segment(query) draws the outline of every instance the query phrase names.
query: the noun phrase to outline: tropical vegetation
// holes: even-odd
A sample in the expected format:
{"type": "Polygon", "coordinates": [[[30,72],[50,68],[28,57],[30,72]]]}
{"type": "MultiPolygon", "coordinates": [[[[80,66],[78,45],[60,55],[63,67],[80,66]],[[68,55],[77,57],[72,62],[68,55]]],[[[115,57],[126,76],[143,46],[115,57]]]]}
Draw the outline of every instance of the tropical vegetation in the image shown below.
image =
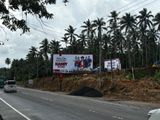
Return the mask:
{"type": "Polygon", "coordinates": [[[27,54],[25,59],[19,59],[21,60],[16,59],[12,60],[10,71],[10,77],[15,77],[19,79],[27,79],[46,76],[52,76],[52,60],[53,54],[59,53],[76,54],[82,53],[83,54],[93,54],[94,58],[94,67],[103,66],[104,60],[108,59],[119,58],[121,62],[123,69],[129,69],[137,67],[147,67],[152,66],[153,63],[160,60],[160,13],[153,15],[151,11],[148,11],[145,7],[136,15],[132,15],[131,13],[127,13],[122,16],[116,11],[112,11],[108,17],[108,19],[102,18],[98,18],[95,20],[89,20],[89,19],[84,22],[80,28],[76,28],[71,25],[65,29],[65,33],[61,40],[49,40],[46,38],[41,42],[39,48],[32,46],[29,50],[28,54],[27,54]],[[77,29],[82,30],[78,34],[77,29]]]}

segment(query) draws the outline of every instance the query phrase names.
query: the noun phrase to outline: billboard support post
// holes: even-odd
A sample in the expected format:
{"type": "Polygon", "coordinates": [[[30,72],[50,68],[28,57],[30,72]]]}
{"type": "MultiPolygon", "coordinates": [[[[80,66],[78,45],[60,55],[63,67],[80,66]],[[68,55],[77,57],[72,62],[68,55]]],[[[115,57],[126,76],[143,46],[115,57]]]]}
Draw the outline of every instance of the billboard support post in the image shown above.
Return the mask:
{"type": "Polygon", "coordinates": [[[60,73],[59,76],[59,90],[62,91],[62,84],[64,76],[64,75],[60,73]]]}

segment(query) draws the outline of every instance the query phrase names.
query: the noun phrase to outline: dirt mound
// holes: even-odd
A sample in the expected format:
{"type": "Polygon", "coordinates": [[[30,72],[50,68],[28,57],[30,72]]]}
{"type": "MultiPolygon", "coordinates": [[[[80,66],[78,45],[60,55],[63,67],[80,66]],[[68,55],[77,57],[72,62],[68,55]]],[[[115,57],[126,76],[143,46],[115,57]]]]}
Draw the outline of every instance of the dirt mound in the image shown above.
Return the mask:
{"type": "Polygon", "coordinates": [[[80,96],[93,97],[101,97],[104,95],[102,93],[97,90],[93,88],[87,87],[83,87],[70,93],[69,95],[80,96]]]}

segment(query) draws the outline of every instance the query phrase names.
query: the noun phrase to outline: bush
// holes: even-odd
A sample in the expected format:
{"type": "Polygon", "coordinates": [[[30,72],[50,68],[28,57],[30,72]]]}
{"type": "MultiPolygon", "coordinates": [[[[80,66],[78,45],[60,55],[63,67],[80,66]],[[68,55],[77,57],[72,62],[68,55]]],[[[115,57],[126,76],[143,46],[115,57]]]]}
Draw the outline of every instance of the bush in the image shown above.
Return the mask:
{"type": "Polygon", "coordinates": [[[126,79],[131,80],[132,80],[133,76],[132,78],[132,73],[127,73],[125,76],[126,79]]]}
{"type": "Polygon", "coordinates": [[[159,82],[160,84],[160,71],[156,71],[155,75],[154,76],[155,80],[159,82]]]}
{"type": "Polygon", "coordinates": [[[76,81],[80,80],[80,77],[76,76],[71,76],[73,77],[69,77],[68,80],[75,81],[76,81]]]}
{"type": "Polygon", "coordinates": [[[141,70],[139,70],[134,72],[135,76],[135,79],[139,79],[143,78],[148,77],[149,74],[144,70],[139,71],[141,70]]]}

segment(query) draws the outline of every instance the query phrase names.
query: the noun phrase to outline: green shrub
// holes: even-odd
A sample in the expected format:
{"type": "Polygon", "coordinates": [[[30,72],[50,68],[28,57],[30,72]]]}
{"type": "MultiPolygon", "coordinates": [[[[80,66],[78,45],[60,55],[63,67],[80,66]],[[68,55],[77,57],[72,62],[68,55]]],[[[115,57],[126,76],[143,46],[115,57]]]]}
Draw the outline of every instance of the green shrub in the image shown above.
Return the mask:
{"type": "Polygon", "coordinates": [[[156,71],[154,76],[155,80],[159,82],[160,84],[160,71],[156,71]]]}
{"type": "Polygon", "coordinates": [[[143,70],[139,71],[141,70],[136,71],[134,73],[135,75],[135,79],[139,79],[143,78],[148,77],[149,73],[148,75],[147,72],[143,70]]]}
{"type": "Polygon", "coordinates": [[[131,78],[133,78],[131,73],[127,73],[125,76],[126,79],[131,80],[133,79],[131,78]]]}
{"type": "MultiPolygon", "coordinates": [[[[144,70],[134,70],[134,78],[137,79],[141,79],[146,77],[150,77],[150,74],[146,73],[148,72],[144,70]]],[[[133,75],[131,71],[129,72],[127,72],[125,76],[126,76],[126,79],[131,80],[133,79],[133,75]]]]}

